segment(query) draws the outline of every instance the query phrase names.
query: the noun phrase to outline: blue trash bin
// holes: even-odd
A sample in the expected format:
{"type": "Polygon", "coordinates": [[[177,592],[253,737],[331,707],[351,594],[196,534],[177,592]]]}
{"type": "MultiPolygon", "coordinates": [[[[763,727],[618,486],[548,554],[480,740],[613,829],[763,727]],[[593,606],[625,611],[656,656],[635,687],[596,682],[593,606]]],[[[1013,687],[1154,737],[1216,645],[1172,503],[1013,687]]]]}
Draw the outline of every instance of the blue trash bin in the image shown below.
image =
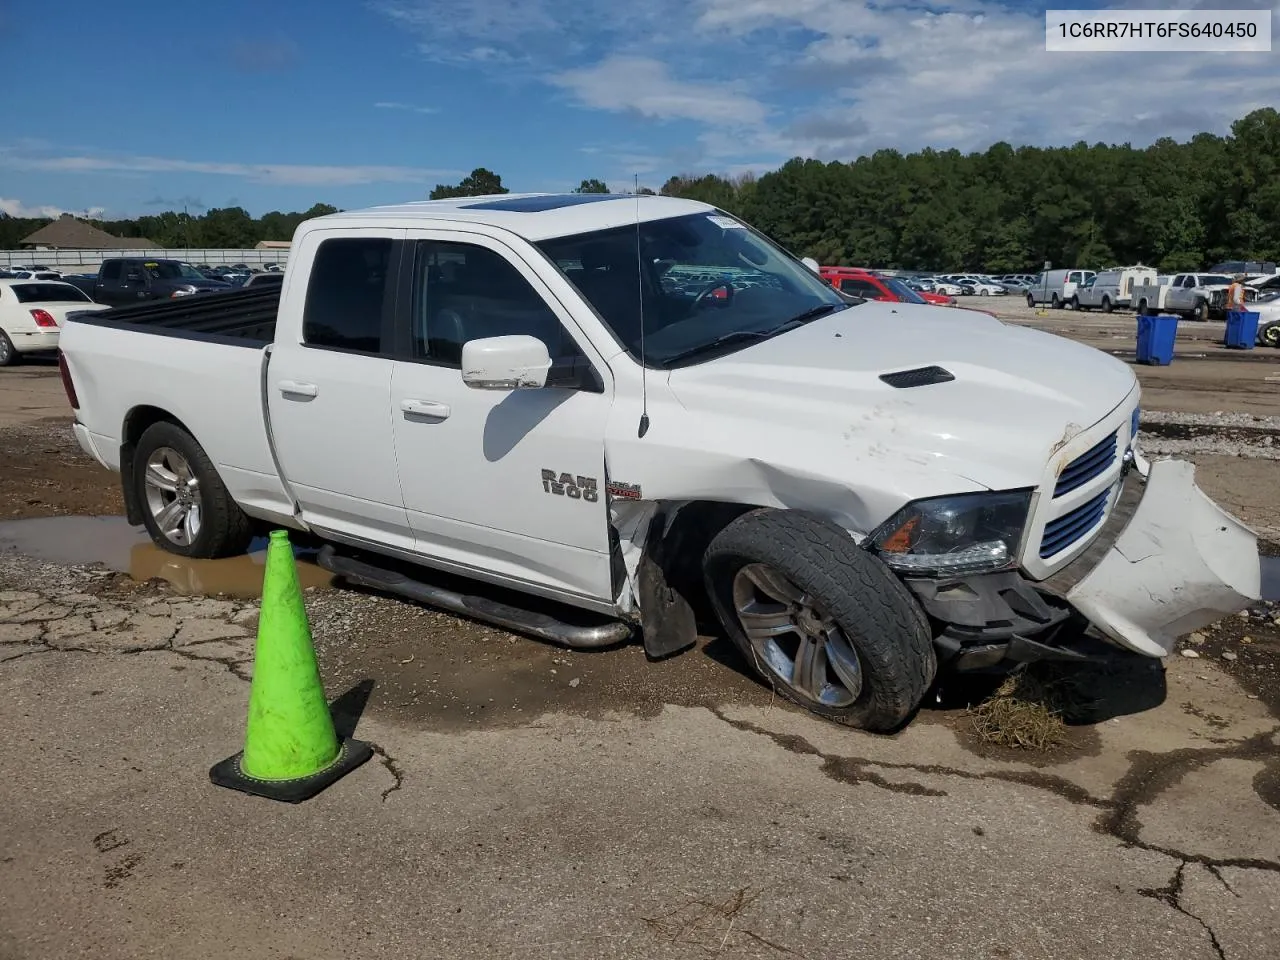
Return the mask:
{"type": "Polygon", "coordinates": [[[1230,311],[1227,315],[1226,335],[1224,342],[1227,348],[1250,350],[1254,348],[1257,339],[1260,316],[1259,312],[1243,311],[1230,311]]]}
{"type": "Polygon", "coordinates": [[[1177,315],[1144,315],[1138,317],[1137,338],[1137,363],[1153,365],[1169,365],[1173,360],[1178,321],[1177,315]]]}

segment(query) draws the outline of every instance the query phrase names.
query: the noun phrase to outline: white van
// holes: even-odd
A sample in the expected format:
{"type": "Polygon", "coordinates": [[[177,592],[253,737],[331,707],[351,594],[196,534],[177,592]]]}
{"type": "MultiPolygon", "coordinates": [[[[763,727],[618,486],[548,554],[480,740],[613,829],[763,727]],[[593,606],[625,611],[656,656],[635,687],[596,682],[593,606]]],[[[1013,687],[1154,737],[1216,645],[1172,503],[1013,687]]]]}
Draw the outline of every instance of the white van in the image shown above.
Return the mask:
{"type": "Polygon", "coordinates": [[[1135,266],[1106,270],[1087,280],[1077,288],[1070,301],[1073,309],[1099,308],[1108,314],[1115,306],[1130,307],[1135,286],[1155,283],[1157,275],[1153,267],[1135,266]]]}
{"type": "Polygon", "coordinates": [[[1034,306],[1038,303],[1048,303],[1055,309],[1060,309],[1071,301],[1079,286],[1097,275],[1095,271],[1079,269],[1059,269],[1040,273],[1026,292],[1026,301],[1029,306],[1034,306]]]}

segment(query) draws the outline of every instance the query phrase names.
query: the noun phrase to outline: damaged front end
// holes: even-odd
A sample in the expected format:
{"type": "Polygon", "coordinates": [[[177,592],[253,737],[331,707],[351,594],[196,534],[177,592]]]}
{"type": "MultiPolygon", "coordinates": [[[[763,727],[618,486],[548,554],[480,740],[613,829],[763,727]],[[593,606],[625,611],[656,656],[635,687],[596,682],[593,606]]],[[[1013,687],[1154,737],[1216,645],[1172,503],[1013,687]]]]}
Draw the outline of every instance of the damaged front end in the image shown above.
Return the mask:
{"type": "Polygon", "coordinates": [[[1035,582],[1018,569],[959,577],[903,578],[934,622],[939,661],[961,671],[1004,669],[1019,663],[1043,660],[1083,661],[1098,658],[1118,649],[1150,657],[1168,656],[1178,637],[1244,609],[1261,598],[1261,566],[1255,533],[1220,508],[1194,484],[1194,466],[1186,461],[1162,460],[1146,466],[1146,477],[1137,469],[1127,469],[1118,483],[1113,509],[1087,549],[1054,575],[1035,582]]]}

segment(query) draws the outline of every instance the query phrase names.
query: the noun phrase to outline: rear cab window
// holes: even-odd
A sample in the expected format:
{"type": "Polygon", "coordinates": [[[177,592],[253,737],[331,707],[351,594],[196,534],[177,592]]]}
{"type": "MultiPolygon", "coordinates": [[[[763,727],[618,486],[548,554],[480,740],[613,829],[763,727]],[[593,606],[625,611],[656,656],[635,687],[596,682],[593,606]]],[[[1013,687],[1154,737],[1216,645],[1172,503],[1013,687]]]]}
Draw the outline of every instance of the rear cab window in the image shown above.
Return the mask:
{"type": "Polygon", "coordinates": [[[305,346],[367,354],[390,353],[390,344],[384,345],[387,309],[389,302],[390,265],[394,241],[388,237],[335,237],[321,241],[311,268],[303,314],[303,342],[305,346]]]}

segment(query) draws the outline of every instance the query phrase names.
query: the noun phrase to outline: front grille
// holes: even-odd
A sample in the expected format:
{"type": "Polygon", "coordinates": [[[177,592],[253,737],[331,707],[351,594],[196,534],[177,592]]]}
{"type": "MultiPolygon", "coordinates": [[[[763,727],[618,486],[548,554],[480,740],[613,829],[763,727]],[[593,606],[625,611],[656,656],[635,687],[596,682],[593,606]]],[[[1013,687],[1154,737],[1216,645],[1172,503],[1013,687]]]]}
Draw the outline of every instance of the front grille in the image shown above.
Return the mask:
{"type": "Polygon", "coordinates": [[[1055,486],[1054,497],[1059,497],[1085,484],[1104,473],[1114,462],[1118,446],[1117,433],[1113,433],[1067,465],[1059,475],[1055,486]]]}
{"type": "Polygon", "coordinates": [[[1107,490],[1066,514],[1047,523],[1042,536],[1039,555],[1041,559],[1047,559],[1061,552],[1079,540],[1094,528],[1105,516],[1107,504],[1111,491],[1107,490]]]}

